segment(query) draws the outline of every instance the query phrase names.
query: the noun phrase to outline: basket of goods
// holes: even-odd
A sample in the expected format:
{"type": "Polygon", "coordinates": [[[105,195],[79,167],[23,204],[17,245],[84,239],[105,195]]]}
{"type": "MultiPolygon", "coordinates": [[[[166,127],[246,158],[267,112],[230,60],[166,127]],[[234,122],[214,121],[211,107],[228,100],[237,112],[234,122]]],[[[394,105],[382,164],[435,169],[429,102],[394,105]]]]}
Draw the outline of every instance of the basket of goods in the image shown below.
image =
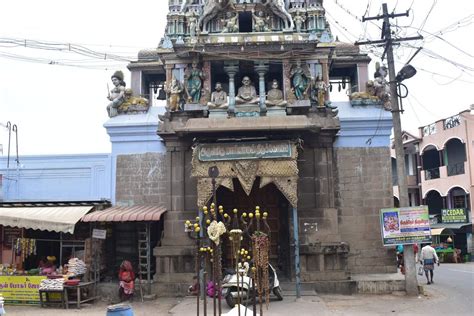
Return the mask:
{"type": "Polygon", "coordinates": [[[39,290],[44,291],[62,291],[64,286],[64,279],[62,278],[58,278],[60,279],[45,279],[41,281],[39,288],[39,290]]]}

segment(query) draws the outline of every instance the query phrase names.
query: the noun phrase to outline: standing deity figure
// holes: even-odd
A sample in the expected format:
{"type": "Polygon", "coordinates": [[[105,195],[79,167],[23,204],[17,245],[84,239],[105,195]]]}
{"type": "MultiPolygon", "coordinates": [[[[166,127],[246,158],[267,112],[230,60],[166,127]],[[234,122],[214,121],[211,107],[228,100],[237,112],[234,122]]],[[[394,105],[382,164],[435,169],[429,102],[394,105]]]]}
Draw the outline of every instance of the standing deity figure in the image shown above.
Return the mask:
{"type": "Polygon", "coordinates": [[[305,16],[304,15],[300,15],[300,11],[297,11],[296,14],[295,18],[294,16],[294,21],[297,33],[301,33],[301,31],[303,27],[303,25],[306,20],[305,16]]]}
{"type": "Polygon", "coordinates": [[[118,108],[125,100],[125,87],[126,85],[124,81],[124,75],[122,71],[116,71],[111,77],[112,82],[114,86],[110,91],[107,98],[111,101],[107,107],[108,116],[112,118],[118,115],[118,108]]]}
{"type": "Polygon", "coordinates": [[[227,94],[222,88],[222,84],[218,81],[215,86],[215,90],[211,95],[211,101],[207,104],[209,108],[213,109],[215,108],[219,108],[223,109],[228,107],[227,98],[227,94]]]}
{"type": "Polygon", "coordinates": [[[169,111],[178,111],[179,109],[183,89],[180,83],[176,78],[177,77],[173,76],[171,82],[166,84],[165,91],[168,95],[168,107],[169,111]]]}
{"type": "Polygon", "coordinates": [[[267,94],[266,105],[271,106],[284,106],[288,103],[284,99],[282,90],[279,89],[279,85],[277,80],[275,78],[272,82],[272,89],[269,90],[267,94]]]}
{"type": "Polygon", "coordinates": [[[293,30],[294,28],[294,22],[292,17],[290,13],[286,10],[285,0],[262,0],[262,3],[267,6],[269,6],[270,10],[284,21],[286,30],[293,30]]]}
{"type": "Polygon", "coordinates": [[[326,95],[328,90],[328,86],[323,79],[321,75],[318,75],[316,79],[314,79],[314,82],[312,92],[312,99],[317,102],[317,106],[321,108],[325,107],[326,103],[326,95]]]}
{"type": "Polygon", "coordinates": [[[204,75],[202,71],[197,67],[197,62],[193,62],[191,70],[186,74],[186,79],[187,83],[186,88],[187,98],[187,102],[194,103],[199,103],[201,96],[202,80],[204,79],[204,75]]]}
{"type": "Polygon", "coordinates": [[[195,39],[198,29],[198,24],[197,26],[198,21],[196,12],[191,12],[186,14],[187,18],[188,25],[189,29],[189,34],[191,38],[191,39],[195,39]]]}
{"type": "Polygon", "coordinates": [[[253,10],[252,8],[253,29],[257,32],[267,32],[271,30],[268,26],[270,21],[270,17],[264,17],[264,13],[262,11],[258,11],[256,15],[254,8],[253,10]]]}
{"type": "Polygon", "coordinates": [[[382,66],[378,63],[376,63],[376,71],[374,77],[373,86],[375,91],[375,95],[379,98],[383,105],[386,110],[391,109],[390,92],[390,88],[389,84],[386,79],[386,77],[388,74],[388,70],[386,66],[382,66]]]}
{"type": "Polygon", "coordinates": [[[298,101],[299,100],[304,100],[306,96],[307,92],[308,85],[309,79],[308,81],[308,76],[302,66],[300,60],[298,60],[295,65],[292,69],[290,74],[291,74],[294,93],[298,101]]]}
{"type": "Polygon", "coordinates": [[[255,104],[259,103],[259,99],[257,95],[255,87],[251,84],[251,80],[248,76],[244,76],[242,80],[242,86],[238,89],[238,93],[236,97],[235,96],[236,104],[255,104]]]}

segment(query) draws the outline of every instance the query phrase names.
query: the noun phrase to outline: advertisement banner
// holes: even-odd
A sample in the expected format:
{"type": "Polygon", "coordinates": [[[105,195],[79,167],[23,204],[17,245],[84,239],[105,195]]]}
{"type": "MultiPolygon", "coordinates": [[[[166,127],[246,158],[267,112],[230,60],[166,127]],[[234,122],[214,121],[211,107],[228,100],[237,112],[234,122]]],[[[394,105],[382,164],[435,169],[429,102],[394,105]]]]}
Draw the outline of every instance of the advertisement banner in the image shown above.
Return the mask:
{"type": "Polygon", "coordinates": [[[41,280],[46,279],[46,276],[0,276],[0,292],[3,296],[6,304],[28,305],[40,303],[39,294],[39,287],[41,280]]]}
{"type": "Polygon", "coordinates": [[[460,208],[458,209],[442,209],[441,217],[442,221],[442,223],[466,223],[468,222],[468,218],[467,213],[465,209],[460,208]]]}
{"type": "Polygon", "coordinates": [[[416,207],[395,208],[381,209],[380,213],[382,237],[384,246],[389,246],[401,244],[409,244],[431,242],[430,226],[428,208],[427,206],[418,206],[416,207]]]}

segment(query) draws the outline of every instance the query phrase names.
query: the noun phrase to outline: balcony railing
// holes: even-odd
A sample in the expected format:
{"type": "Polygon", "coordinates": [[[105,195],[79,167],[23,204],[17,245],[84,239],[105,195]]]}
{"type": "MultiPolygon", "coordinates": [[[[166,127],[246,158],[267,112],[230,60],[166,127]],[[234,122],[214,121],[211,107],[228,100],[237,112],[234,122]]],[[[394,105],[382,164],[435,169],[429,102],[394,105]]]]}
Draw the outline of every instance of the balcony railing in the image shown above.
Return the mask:
{"type": "Polygon", "coordinates": [[[450,176],[460,175],[465,173],[464,162],[458,162],[460,163],[451,164],[447,166],[447,175],[450,176]]]}
{"type": "Polygon", "coordinates": [[[429,169],[425,170],[425,180],[429,180],[436,179],[440,178],[440,171],[438,166],[437,168],[429,169]]]}
{"type": "Polygon", "coordinates": [[[444,120],[444,129],[450,129],[460,125],[461,123],[460,115],[456,115],[444,120]]]}

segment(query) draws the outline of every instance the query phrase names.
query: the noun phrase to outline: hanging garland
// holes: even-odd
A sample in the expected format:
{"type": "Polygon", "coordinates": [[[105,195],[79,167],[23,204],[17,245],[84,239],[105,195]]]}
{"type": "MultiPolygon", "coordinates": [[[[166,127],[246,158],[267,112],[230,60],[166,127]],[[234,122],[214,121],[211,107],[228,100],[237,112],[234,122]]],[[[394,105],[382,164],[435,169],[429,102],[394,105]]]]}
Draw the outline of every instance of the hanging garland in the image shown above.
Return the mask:
{"type": "Polygon", "coordinates": [[[256,231],[252,236],[252,242],[253,254],[255,270],[255,281],[257,290],[259,297],[260,302],[264,301],[262,300],[265,294],[265,301],[267,309],[268,309],[270,297],[269,288],[268,268],[269,266],[269,257],[270,243],[268,235],[260,231],[256,231]]]}

